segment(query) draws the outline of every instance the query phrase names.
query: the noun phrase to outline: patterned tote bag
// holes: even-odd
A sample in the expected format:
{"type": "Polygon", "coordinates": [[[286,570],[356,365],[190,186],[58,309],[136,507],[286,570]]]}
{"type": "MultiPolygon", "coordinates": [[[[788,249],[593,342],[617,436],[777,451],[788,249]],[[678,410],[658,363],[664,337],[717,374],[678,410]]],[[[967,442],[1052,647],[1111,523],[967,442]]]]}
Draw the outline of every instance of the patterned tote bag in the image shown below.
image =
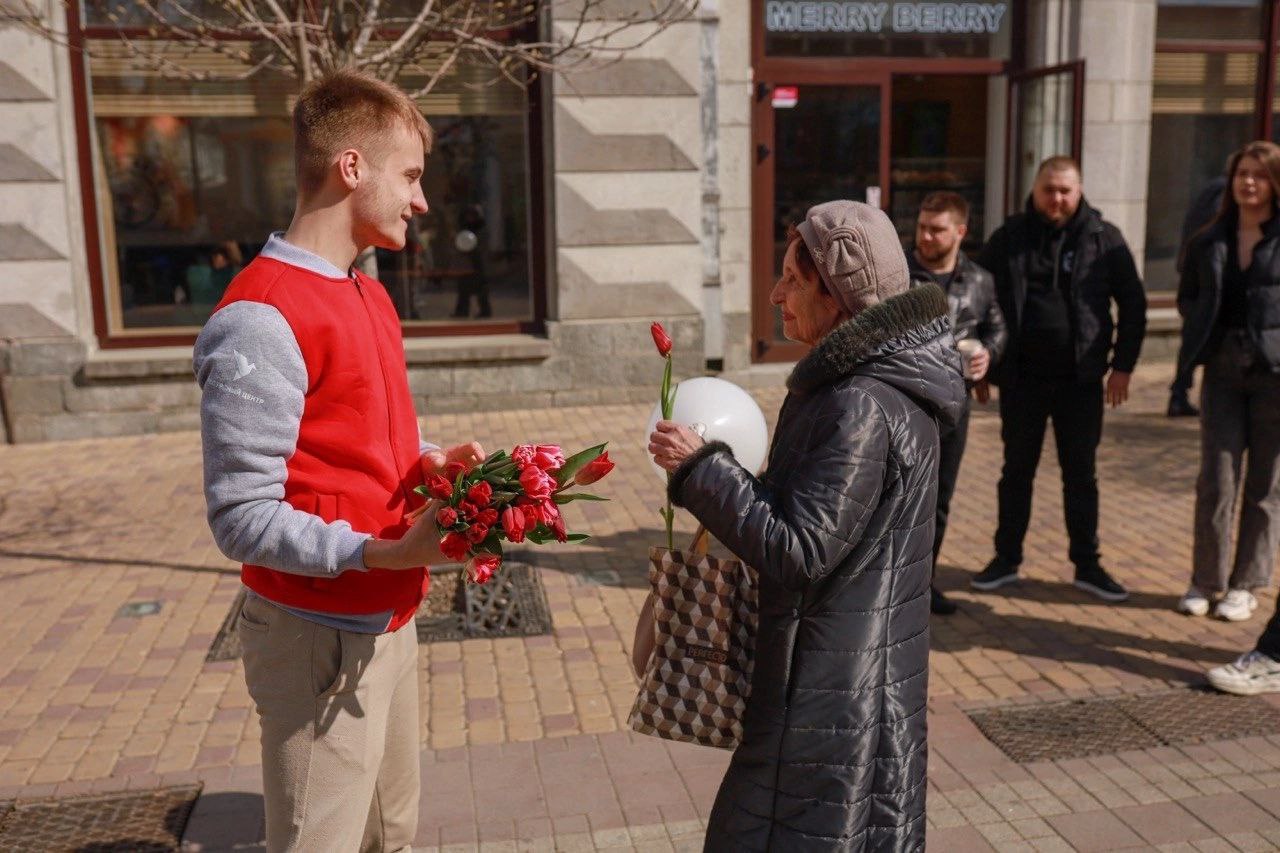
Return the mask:
{"type": "Polygon", "coordinates": [[[637,630],[637,648],[644,647],[647,615],[651,612],[652,651],[643,667],[640,688],[628,720],[635,732],[733,750],[741,739],[742,720],[750,690],[757,625],[757,588],[755,575],[737,559],[719,559],[707,553],[707,532],[700,527],[687,552],[656,547],[650,550],[650,597],[637,630]]]}

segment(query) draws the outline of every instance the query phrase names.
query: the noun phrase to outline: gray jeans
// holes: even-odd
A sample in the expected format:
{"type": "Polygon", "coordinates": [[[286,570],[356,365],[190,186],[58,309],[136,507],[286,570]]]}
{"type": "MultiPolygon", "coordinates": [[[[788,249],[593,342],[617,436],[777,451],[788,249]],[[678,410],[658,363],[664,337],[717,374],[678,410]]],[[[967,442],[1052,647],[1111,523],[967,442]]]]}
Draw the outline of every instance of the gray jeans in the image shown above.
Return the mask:
{"type": "Polygon", "coordinates": [[[1252,369],[1252,347],[1241,332],[1229,332],[1205,367],[1201,400],[1201,466],[1196,489],[1192,583],[1204,593],[1219,593],[1229,589],[1256,589],[1269,586],[1280,542],[1280,375],[1252,369]],[[1243,495],[1234,562],[1231,558],[1231,529],[1241,488],[1241,469],[1244,468],[1243,495]]]}

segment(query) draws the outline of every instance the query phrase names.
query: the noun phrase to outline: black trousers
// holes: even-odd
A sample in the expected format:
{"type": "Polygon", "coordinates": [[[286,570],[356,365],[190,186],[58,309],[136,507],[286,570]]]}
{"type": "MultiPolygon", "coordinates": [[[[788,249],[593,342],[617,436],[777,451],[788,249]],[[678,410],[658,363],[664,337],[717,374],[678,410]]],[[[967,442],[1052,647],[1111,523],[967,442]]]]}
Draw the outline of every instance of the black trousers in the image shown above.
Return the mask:
{"type": "Polygon", "coordinates": [[[936,576],[937,561],[944,538],[948,521],[950,505],[955,489],[967,440],[970,416],[970,400],[966,398],[959,418],[955,427],[940,433],[940,458],[934,545],[933,549],[934,561],[934,576],[936,576]]]}
{"type": "Polygon", "coordinates": [[[1062,479],[1065,521],[1070,543],[1069,557],[1078,570],[1096,565],[1100,559],[1098,537],[1099,496],[1096,475],[1096,451],[1101,438],[1103,415],[1103,390],[1101,380],[1083,383],[1026,378],[1000,388],[1001,435],[1004,447],[1003,471],[998,486],[998,526],[995,538],[996,555],[1014,567],[1022,562],[1024,541],[1030,518],[1034,479],[1040,457],[1047,424],[1052,421],[1062,479]]]}
{"type": "Polygon", "coordinates": [[[1276,660],[1280,660],[1280,605],[1277,605],[1277,609],[1270,619],[1258,641],[1256,648],[1260,652],[1276,660]]]}

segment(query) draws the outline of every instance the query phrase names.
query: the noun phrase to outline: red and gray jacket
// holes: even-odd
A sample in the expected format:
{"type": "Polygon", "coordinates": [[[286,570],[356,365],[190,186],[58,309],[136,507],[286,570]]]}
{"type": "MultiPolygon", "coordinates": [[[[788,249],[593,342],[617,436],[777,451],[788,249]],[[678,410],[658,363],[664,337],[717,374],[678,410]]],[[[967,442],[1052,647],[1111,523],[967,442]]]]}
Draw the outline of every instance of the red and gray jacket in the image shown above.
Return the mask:
{"type": "Polygon", "coordinates": [[[420,457],[423,448],[408,383],[398,315],[381,284],[358,273],[347,276],[327,262],[274,236],[264,250],[234,280],[196,342],[193,365],[203,392],[201,413],[205,490],[209,523],[221,552],[243,564],[242,581],[253,593],[309,619],[333,626],[372,633],[395,630],[412,619],[428,585],[426,568],[404,571],[366,569],[363,559],[364,543],[371,537],[398,539],[406,529],[404,515],[422,500],[412,492],[422,481],[420,457]]]}

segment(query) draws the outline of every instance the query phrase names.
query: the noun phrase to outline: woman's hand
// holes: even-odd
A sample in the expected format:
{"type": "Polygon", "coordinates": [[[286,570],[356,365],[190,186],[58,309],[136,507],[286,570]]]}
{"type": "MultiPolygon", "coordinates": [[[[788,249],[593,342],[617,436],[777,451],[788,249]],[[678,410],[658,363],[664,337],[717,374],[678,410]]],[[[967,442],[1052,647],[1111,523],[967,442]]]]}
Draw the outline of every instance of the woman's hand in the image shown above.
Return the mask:
{"type": "Polygon", "coordinates": [[[648,449],[657,465],[671,474],[689,457],[705,444],[705,440],[692,428],[674,422],[662,420],[655,425],[655,431],[651,434],[648,449]]]}

